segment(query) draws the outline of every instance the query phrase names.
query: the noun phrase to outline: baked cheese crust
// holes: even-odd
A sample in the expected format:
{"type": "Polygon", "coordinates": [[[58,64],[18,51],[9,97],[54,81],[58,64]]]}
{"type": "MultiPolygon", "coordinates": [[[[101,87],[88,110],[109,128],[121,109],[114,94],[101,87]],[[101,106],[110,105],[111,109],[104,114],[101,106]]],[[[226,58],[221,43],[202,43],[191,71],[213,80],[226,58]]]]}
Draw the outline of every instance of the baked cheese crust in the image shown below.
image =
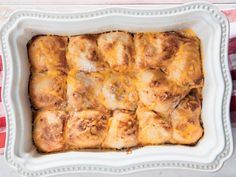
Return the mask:
{"type": "Polygon", "coordinates": [[[173,144],[192,145],[197,143],[204,134],[201,116],[202,92],[204,84],[204,78],[202,67],[200,41],[193,31],[188,30],[180,31],[158,32],[142,32],[133,33],[121,31],[114,31],[97,34],[84,34],[67,37],[63,36],[47,35],[34,37],[28,44],[28,50],[31,73],[29,81],[29,94],[34,116],[33,138],[37,149],[41,152],[53,152],[69,150],[90,149],[121,149],[149,145],[173,144]]]}

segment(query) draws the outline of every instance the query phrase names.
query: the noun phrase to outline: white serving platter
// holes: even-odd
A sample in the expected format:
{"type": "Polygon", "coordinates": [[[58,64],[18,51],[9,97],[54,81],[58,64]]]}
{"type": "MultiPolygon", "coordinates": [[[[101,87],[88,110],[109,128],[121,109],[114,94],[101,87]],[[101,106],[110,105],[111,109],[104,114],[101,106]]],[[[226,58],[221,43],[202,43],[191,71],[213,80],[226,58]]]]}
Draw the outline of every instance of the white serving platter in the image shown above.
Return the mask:
{"type": "Polygon", "coordinates": [[[207,3],[192,3],[176,7],[165,9],[130,9],[120,6],[102,9],[98,9],[94,11],[73,13],[62,13],[22,10],[13,13],[2,28],[1,35],[4,73],[3,88],[3,98],[7,121],[7,136],[5,152],[5,158],[8,164],[15,168],[21,175],[28,176],[41,176],[56,175],[64,173],[77,172],[93,172],[122,174],[151,169],[162,168],[173,168],[212,171],[216,171],[222,166],[223,162],[231,156],[233,150],[233,146],[229,113],[229,108],[232,86],[228,65],[228,45],[229,27],[227,19],[218,9],[207,3]],[[134,32],[149,31],[163,31],[184,29],[191,28],[198,36],[201,40],[202,44],[202,51],[205,80],[203,92],[202,118],[204,129],[204,136],[196,146],[165,145],[159,146],[147,146],[142,148],[134,149],[131,154],[121,151],[106,152],[92,151],[65,152],[52,154],[39,154],[32,143],[32,122],[30,105],[28,95],[28,88],[29,68],[26,44],[34,35],[43,34],[73,35],[87,33],[95,33],[113,30],[122,30],[134,32]]]}

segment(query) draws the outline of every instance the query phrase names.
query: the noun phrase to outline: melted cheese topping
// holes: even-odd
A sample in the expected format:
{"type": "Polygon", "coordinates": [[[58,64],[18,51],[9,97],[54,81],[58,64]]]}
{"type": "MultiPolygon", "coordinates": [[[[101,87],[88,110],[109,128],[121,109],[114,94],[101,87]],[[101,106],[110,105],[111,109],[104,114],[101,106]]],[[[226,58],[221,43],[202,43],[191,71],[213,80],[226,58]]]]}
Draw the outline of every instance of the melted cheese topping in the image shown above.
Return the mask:
{"type": "Polygon", "coordinates": [[[29,87],[29,92],[32,104],[34,105],[34,107],[38,109],[43,108],[62,108],[65,106],[66,92],[66,78],[65,74],[59,71],[49,71],[45,73],[36,73],[32,75],[29,87]]]}
{"type": "Polygon", "coordinates": [[[66,143],[70,146],[71,149],[90,148],[95,148],[100,146],[104,139],[106,134],[107,126],[107,124],[108,114],[97,111],[89,110],[83,110],[85,111],[77,112],[71,112],[70,117],[67,122],[65,132],[65,139],[66,143]]]}
{"type": "Polygon", "coordinates": [[[33,136],[34,142],[40,151],[45,152],[51,152],[60,151],[64,149],[65,145],[63,135],[63,128],[64,122],[66,118],[66,114],[62,111],[49,111],[45,110],[47,111],[41,111],[37,113],[35,119],[34,123],[33,136]]]}
{"type": "Polygon", "coordinates": [[[99,34],[80,35],[71,37],[49,36],[39,36],[33,39],[28,46],[29,57],[32,75],[29,84],[29,93],[32,104],[37,113],[34,130],[34,139],[39,150],[43,152],[51,152],[65,150],[74,150],[84,148],[102,148],[117,149],[128,148],[140,145],[154,145],[167,143],[178,144],[194,144],[202,137],[203,131],[200,121],[203,79],[200,50],[200,41],[194,32],[188,29],[175,32],[160,32],[132,33],[116,31],[99,34]],[[60,122],[62,115],[66,115],[66,121],[60,122]],[[39,117],[44,117],[42,122],[38,121],[39,117]],[[62,128],[62,138],[60,133],[62,128]]]}
{"type": "Polygon", "coordinates": [[[51,36],[37,36],[30,44],[28,49],[29,59],[30,62],[33,70],[37,72],[42,72],[47,71],[51,69],[59,69],[64,70],[66,66],[66,56],[65,58],[67,43],[67,37],[51,36]]]}
{"type": "Polygon", "coordinates": [[[80,72],[73,72],[72,70],[72,75],[70,71],[67,81],[67,92],[68,104],[71,109],[75,110],[90,109],[103,109],[104,107],[111,110],[120,109],[135,110],[136,106],[137,108],[138,95],[134,86],[133,81],[129,76],[124,76],[124,75],[108,71],[100,73],[92,73],[88,74],[80,72]]]}
{"type": "Polygon", "coordinates": [[[177,31],[179,33],[185,36],[190,38],[193,37],[195,38],[197,35],[193,30],[189,29],[186,29],[177,31]]]}
{"type": "Polygon", "coordinates": [[[132,147],[136,145],[137,145],[138,141],[137,140],[137,132],[138,134],[137,125],[136,116],[131,113],[122,111],[116,111],[112,114],[114,115],[109,119],[108,125],[109,129],[107,133],[106,137],[102,145],[102,147],[109,148],[113,148],[118,149],[132,147]]]}
{"type": "Polygon", "coordinates": [[[135,60],[137,68],[153,68],[162,67],[168,65],[168,64],[174,56],[176,52],[178,49],[180,41],[178,39],[178,35],[175,33],[169,32],[167,33],[139,33],[135,34],[134,39],[136,55],[136,60],[135,60]]]}
{"type": "Polygon", "coordinates": [[[167,116],[173,111],[176,106],[180,101],[188,92],[190,90],[180,87],[174,83],[166,79],[163,73],[159,70],[144,70],[140,72],[139,72],[136,83],[139,94],[140,103],[141,102],[151,110],[154,110],[159,113],[165,116],[167,116]]]}
{"type": "Polygon", "coordinates": [[[133,48],[133,42],[132,37],[129,33],[121,32],[109,32],[111,33],[106,33],[102,34],[99,36],[97,41],[98,43],[98,47],[102,55],[104,60],[108,63],[111,68],[117,71],[123,71],[128,69],[133,60],[132,56],[133,48]]]}
{"type": "Polygon", "coordinates": [[[172,114],[171,117],[172,117],[173,133],[172,141],[173,143],[182,144],[193,144],[195,143],[202,137],[203,133],[203,129],[200,123],[201,105],[200,100],[195,96],[197,95],[189,95],[183,99],[175,110],[172,114]]]}
{"type": "Polygon", "coordinates": [[[168,118],[164,118],[159,115],[156,113],[148,109],[143,107],[139,107],[136,112],[139,123],[139,128],[138,139],[140,144],[144,145],[161,144],[170,142],[170,140],[172,136],[172,126],[170,121],[168,118]]]}
{"type": "Polygon", "coordinates": [[[69,40],[67,56],[67,62],[69,66],[70,69],[80,71],[94,72],[98,71],[103,70],[105,64],[104,64],[100,58],[97,47],[96,40],[93,36],[89,35],[79,35],[81,36],[71,37],[69,40]]]}
{"type": "Polygon", "coordinates": [[[116,109],[120,109],[133,110],[137,107],[138,95],[134,86],[133,81],[128,75],[125,76],[120,74],[112,73],[106,79],[104,83],[102,88],[102,92],[103,100],[101,100],[107,109],[115,110],[116,109]]]}
{"type": "Polygon", "coordinates": [[[86,109],[92,109],[90,108],[97,109],[102,108],[102,104],[103,103],[99,102],[101,96],[103,80],[102,75],[98,74],[88,74],[81,72],[77,72],[71,71],[73,72],[70,72],[67,78],[67,92],[68,106],[70,110],[74,110],[76,111],[86,109]]]}
{"type": "Polygon", "coordinates": [[[200,49],[199,40],[195,39],[193,40],[184,42],[180,47],[173,62],[170,63],[166,69],[166,73],[167,73],[169,79],[177,83],[178,85],[183,86],[189,86],[191,87],[202,86],[203,82],[203,76],[201,66],[200,53],[200,49]]]}

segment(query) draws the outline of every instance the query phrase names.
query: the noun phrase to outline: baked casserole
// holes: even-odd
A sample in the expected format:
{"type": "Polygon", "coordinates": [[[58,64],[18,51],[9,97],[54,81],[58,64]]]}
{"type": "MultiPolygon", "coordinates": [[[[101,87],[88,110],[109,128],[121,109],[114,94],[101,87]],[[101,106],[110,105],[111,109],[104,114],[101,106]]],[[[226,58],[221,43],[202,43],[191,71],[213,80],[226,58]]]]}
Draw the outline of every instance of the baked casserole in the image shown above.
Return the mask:
{"type": "Polygon", "coordinates": [[[114,31],[97,34],[71,36],[41,35],[33,37],[28,44],[28,54],[31,67],[31,74],[29,84],[29,94],[32,105],[33,119],[33,140],[39,152],[55,152],[68,150],[91,149],[125,149],[139,146],[169,144],[195,145],[203,135],[203,129],[201,120],[202,89],[204,82],[199,39],[190,29],[181,31],[133,33],[119,31],[114,31]]]}

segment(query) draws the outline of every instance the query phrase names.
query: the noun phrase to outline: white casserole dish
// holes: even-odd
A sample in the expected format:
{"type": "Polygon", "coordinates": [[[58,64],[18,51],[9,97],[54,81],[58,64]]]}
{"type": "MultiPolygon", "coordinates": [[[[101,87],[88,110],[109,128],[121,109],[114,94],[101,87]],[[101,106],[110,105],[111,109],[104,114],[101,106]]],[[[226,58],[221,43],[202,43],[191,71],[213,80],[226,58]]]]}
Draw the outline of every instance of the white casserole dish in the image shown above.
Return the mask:
{"type": "Polygon", "coordinates": [[[98,172],[122,174],[143,170],[161,168],[171,168],[188,169],[210,171],[216,171],[222,166],[223,162],[231,156],[233,150],[233,146],[229,113],[229,106],[231,95],[232,86],[230,74],[228,66],[228,43],[229,27],[227,19],[218,9],[207,3],[192,3],[168,9],[150,9],[142,10],[117,7],[96,10],[96,11],[80,13],[56,13],[25,10],[14,12],[3,27],[1,33],[2,49],[4,64],[3,98],[7,121],[7,133],[5,153],[5,158],[8,164],[17,169],[20,174],[26,176],[45,176],[73,172],[98,172]],[[106,31],[119,29],[133,32],[150,31],[163,31],[184,29],[189,28],[196,32],[202,43],[203,62],[205,78],[203,93],[202,118],[204,129],[204,136],[196,146],[167,145],[157,146],[147,146],[142,148],[134,149],[130,155],[123,151],[104,152],[92,151],[66,152],[51,154],[39,154],[36,150],[32,143],[32,135],[31,112],[28,94],[28,88],[29,68],[26,44],[35,34],[45,34],[72,35],[86,33],[95,33],[106,31]]]}

